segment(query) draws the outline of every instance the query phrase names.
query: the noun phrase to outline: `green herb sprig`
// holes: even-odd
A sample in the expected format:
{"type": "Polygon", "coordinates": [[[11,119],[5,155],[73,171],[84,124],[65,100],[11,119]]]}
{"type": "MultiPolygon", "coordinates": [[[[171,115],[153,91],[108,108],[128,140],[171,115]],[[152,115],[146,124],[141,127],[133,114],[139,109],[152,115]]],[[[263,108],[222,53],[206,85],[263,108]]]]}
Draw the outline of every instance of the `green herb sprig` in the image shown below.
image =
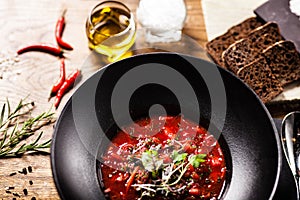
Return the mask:
{"type": "Polygon", "coordinates": [[[12,111],[9,100],[7,99],[3,105],[0,114],[0,158],[9,157],[20,156],[28,152],[37,152],[50,147],[51,139],[46,141],[47,142],[40,143],[40,140],[44,132],[40,132],[34,141],[30,143],[27,142],[26,139],[32,136],[42,127],[50,123],[54,122],[53,113],[49,112],[44,112],[35,117],[31,117],[31,112],[35,107],[33,102],[28,103],[24,103],[24,99],[21,99],[16,107],[12,111]]]}
{"type": "Polygon", "coordinates": [[[154,197],[157,192],[160,191],[166,196],[169,194],[175,194],[185,189],[186,185],[184,185],[179,188],[173,187],[179,183],[181,179],[188,169],[190,165],[197,168],[199,167],[201,163],[205,162],[206,158],[206,154],[202,154],[192,155],[188,156],[188,154],[183,152],[182,153],[180,148],[179,150],[173,150],[172,155],[172,162],[167,164],[163,164],[163,160],[159,156],[157,150],[146,150],[142,155],[141,161],[144,168],[152,174],[152,178],[159,178],[156,180],[156,184],[133,184],[132,187],[135,187],[137,191],[141,191],[141,197],[138,199],[143,199],[144,196],[154,197]],[[162,177],[160,178],[157,177],[157,174],[159,174],[159,170],[161,170],[162,177]]]}

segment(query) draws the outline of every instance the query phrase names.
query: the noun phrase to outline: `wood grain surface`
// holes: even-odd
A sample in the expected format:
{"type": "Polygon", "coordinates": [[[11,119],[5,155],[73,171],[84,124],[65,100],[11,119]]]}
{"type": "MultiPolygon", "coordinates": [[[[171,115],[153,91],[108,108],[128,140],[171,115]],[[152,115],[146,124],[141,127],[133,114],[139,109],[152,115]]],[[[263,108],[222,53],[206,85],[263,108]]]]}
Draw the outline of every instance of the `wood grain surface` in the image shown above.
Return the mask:
{"type": "MultiPolygon", "coordinates": [[[[63,8],[67,8],[66,21],[66,26],[63,36],[64,40],[73,45],[74,50],[66,53],[66,70],[68,74],[76,68],[81,68],[87,61],[92,59],[93,55],[88,48],[85,32],[85,21],[90,9],[100,1],[88,0],[60,0],[56,1],[48,0],[39,1],[35,0],[29,0],[25,1],[19,0],[1,0],[0,5],[0,104],[1,108],[7,97],[13,106],[21,99],[27,96],[27,100],[35,102],[36,108],[32,114],[33,116],[37,114],[48,110],[52,107],[53,99],[48,103],[49,91],[52,85],[57,79],[59,75],[59,59],[53,56],[38,52],[32,52],[16,57],[15,56],[17,49],[31,44],[42,43],[48,43],[55,44],[54,31],[56,22],[63,8]]],[[[26,155],[20,158],[16,158],[0,159],[0,199],[32,199],[33,196],[37,199],[59,199],[53,180],[50,163],[50,154],[45,155],[26,155]],[[24,168],[29,166],[33,168],[32,173],[24,174],[18,173],[24,168]],[[27,189],[28,195],[24,195],[24,189],[27,189]],[[8,187],[14,187],[8,193],[8,187]],[[10,176],[15,171],[16,175],[10,176]],[[31,180],[33,184],[29,184],[31,180]]],[[[185,35],[203,47],[207,40],[200,0],[186,0],[187,12],[186,22],[183,31],[185,35]]],[[[83,72],[83,81],[92,73],[104,65],[106,63],[98,63],[83,72]]],[[[44,128],[44,135],[42,139],[44,141],[52,137],[53,129],[53,124],[44,128]]],[[[52,109],[57,117],[66,102],[74,90],[74,88],[64,97],[59,108],[56,110],[52,109]]],[[[127,0],[122,2],[135,12],[139,0],[127,0]]]]}

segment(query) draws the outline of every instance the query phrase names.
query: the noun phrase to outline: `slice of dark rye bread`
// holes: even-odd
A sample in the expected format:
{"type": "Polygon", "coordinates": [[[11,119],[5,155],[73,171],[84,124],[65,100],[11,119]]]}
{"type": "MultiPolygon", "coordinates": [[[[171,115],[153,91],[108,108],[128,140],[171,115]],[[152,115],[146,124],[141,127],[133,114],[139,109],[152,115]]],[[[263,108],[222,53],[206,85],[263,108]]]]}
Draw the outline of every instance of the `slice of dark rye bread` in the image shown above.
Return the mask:
{"type": "Polygon", "coordinates": [[[272,46],[263,51],[263,56],[266,58],[267,62],[271,69],[273,73],[283,86],[294,81],[299,79],[300,77],[300,56],[293,42],[289,41],[281,41],[276,43],[272,46]]]}
{"type": "Polygon", "coordinates": [[[280,94],[283,90],[283,89],[280,83],[276,77],[272,72],[271,68],[270,68],[266,59],[266,58],[263,57],[245,66],[238,71],[237,76],[243,80],[249,87],[253,89],[263,102],[266,103],[270,101],[275,97],[280,94]]]}
{"type": "Polygon", "coordinates": [[[225,62],[228,69],[236,74],[238,70],[250,63],[262,57],[262,52],[267,48],[277,42],[284,39],[280,34],[278,24],[270,22],[258,28],[253,31],[245,38],[238,41],[231,45],[223,52],[222,56],[223,62],[225,62]]]}
{"type": "Polygon", "coordinates": [[[214,61],[217,64],[222,67],[225,67],[225,63],[223,63],[222,56],[223,51],[224,51],[232,44],[236,41],[246,37],[251,31],[263,25],[263,24],[259,19],[255,17],[251,17],[236,25],[230,28],[226,33],[222,35],[217,37],[206,44],[206,49],[208,53],[214,61]]]}

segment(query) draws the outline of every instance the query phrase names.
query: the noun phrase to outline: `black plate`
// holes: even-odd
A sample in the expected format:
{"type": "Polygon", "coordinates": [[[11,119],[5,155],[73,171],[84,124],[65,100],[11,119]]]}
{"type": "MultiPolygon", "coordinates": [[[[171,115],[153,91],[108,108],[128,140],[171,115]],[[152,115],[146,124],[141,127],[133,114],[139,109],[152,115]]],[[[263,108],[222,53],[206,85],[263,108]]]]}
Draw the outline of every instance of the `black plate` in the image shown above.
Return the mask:
{"type": "MultiPolygon", "coordinates": [[[[114,124],[116,120],[124,119],[126,111],[113,114],[111,101],[117,83],[128,74],[129,70],[139,69],[142,65],[145,73],[130,79],[132,83],[151,78],[163,78],[167,80],[180,81],[176,74],[177,72],[188,81],[195,93],[196,99],[192,98],[184,88],[177,87],[179,93],[170,92],[157,84],[148,84],[136,90],[130,99],[129,104],[130,116],[137,117],[147,115],[149,107],[154,104],[164,105],[167,112],[173,112],[167,106],[179,108],[179,112],[187,108],[192,116],[199,107],[200,112],[199,121],[204,124],[214,133],[218,133],[220,129],[225,142],[228,147],[225,151],[229,172],[225,191],[221,199],[232,200],[269,199],[273,197],[278,183],[280,173],[282,157],[279,139],[276,128],[273,121],[265,107],[254,93],[243,82],[227,71],[201,59],[170,53],[155,53],[132,57],[112,64],[100,70],[82,84],[65,106],[56,124],[51,151],[51,162],[54,179],[59,193],[62,199],[104,199],[97,176],[96,163],[98,150],[105,147],[99,146],[106,138],[104,132],[114,124]],[[176,72],[174,76],[170,73],[158,73],[153,77],[148,71],[162,66],[169,72],[176,72]],[[176,97],[181,95],[185,97],[179,101],[176,97]],[[185,103],[183,107],[178,106],[178,102],[185,103]]],[[[114,99],[118,105],[123,103],[123,98],[114,99]]],[[[131,91],[129,90],[122,90],[125,95],[131,91]]]]}

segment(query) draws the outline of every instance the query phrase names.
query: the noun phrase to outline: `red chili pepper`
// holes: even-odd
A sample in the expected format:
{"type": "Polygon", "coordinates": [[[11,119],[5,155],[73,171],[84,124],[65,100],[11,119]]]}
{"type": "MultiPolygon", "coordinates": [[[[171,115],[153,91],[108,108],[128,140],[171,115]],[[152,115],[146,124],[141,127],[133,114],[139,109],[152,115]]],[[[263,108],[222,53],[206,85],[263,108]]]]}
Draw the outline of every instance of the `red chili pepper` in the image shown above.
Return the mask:
{"type": "Polygon", "coordinates": [[[61,48],[47,44],[34,44],[36,45],[32,45],[19,49],[17,52],[18,55],[22,54],[26,52],[35,51],[43,52],[51,54],[55,56],[60,56],[61,58],[63,54],[63,50],[62,52],[61,48]]]}
{"type": "Polygon", "coordinates": [[[63,84],[58,91],[56,95],[56,96],[55,100],[54,105],[56,109],[58,107],[61,100],[65,93],[72,87],[73,87],[74,83],[76,79],[80,74],[80,70],[76,69],[73,73],[69,75],[69,77],[65,80],[63,84]]]}
{"type": "Polygon", "coordinates": [[[73,47],[69,44],[63,41],[62,39],[62,35],[64,30],[65,24],[65,16],[64,18],[66,11],[67,10],[64,10],[61,16],[58,20],[56,24],[55,33],[56,40],[58,45],[62,48],[68,50],[73,50],[73,47]]]}
{"type": "Polygon", "coordinates": [[[63,84],[65,80],[65,63],[64,58],[61,59],[60,68],[60,76],[56,83],[53,86],[51,90],[51,91],[49,99],[55,95],[56,95],[59,90],[63,84]]]}

